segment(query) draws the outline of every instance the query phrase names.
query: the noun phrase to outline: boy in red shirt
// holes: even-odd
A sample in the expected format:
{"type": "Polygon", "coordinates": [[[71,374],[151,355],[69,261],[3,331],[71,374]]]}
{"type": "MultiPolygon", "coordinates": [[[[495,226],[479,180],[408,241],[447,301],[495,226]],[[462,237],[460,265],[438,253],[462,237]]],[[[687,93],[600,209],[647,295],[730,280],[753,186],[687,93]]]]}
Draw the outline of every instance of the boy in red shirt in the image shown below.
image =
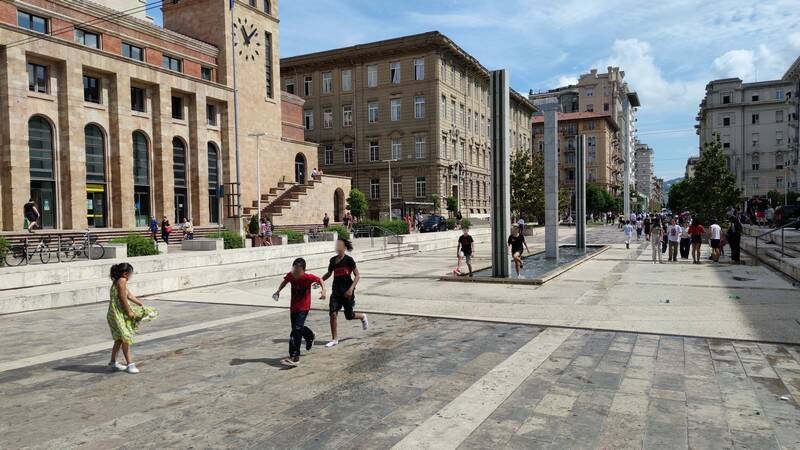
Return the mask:
{"type": "Polygon", "coordinates": [[[287,284],[291,284],[291,298],[290,309],[291,331],[289,345],[289,357],[281,361],[284,365],[297,366],[299,362],[301,339],[305,339],[307,352],[312,348],[315,336],[312,330],[304,325],[311,306],[311,288],[315,285],[321,285],[321,299],[326,299],[326,293],[325,288],[320,279],[315,275],[305,272],[307,262],[302,258],[296,258],[293,263],[291,272],[286,274],[278,289],[273,296],[273,300],[278,300],[280,292],[287,284]]]}

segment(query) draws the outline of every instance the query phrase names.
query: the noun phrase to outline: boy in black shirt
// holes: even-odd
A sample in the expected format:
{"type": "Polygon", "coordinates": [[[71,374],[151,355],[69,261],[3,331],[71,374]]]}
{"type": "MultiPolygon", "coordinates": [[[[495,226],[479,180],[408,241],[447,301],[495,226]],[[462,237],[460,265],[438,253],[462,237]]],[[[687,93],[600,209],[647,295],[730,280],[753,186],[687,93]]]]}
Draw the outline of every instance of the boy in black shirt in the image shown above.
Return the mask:
{"type": "Polygon", "coordinates": [[[336,244],[337,255],[330,259],[328,270],[321,279],[324,283],[332,274],[334,278],[329,306],[332,340],[325,345],[328,349],[338,344],[337,323],[338,312],[343,309],[347,320],[361,319],[363,329],[367,330],[369,325],[366,314],[354,312],[355,301],[354,296],[354,290],[360,279],[360,275],[353,258],[345,253],[352,250],[352,243],[340,236],[336,244]],[[350,278],[352,273],[355,278],[350,278]]]}
{"type": "Polygon", "coordinates": [[[457,247],[457,257],[460,262],[460,258],[463,257],[468,268],[470,277],[473,277],[471,261],[474,251],[474,241],[473,237],[469,235],[469,228],[464,226],[462,236],[459,237],[457,247]]]}
{"type": "Polygon", "coordinates": [[[522,257],[523,247],[529,254],[530,252],[524,237],[520,232],[518,225],[514,224],[512,228],[512,233],[508,239],[508,244],[511,248],[511,253],[514,261],[516,273],[518,278],[522,278],[520,271],[522,264],[521,255],[522,257]]]}

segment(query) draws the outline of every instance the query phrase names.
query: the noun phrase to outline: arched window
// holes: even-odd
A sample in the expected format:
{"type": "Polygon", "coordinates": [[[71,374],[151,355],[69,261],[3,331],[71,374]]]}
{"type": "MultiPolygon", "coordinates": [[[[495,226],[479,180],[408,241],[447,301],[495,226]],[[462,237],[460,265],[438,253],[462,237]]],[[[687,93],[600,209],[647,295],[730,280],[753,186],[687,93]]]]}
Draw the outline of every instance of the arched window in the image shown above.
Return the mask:
{"type": "Polygon", "coordinates": [[[299,184],[305,183],[306,175],[306,161],[305,157],[302,153],[298,153],[295,158],[295,182],[299,184]]]}
{"type": "Polygon", "coordinates": [[[133,169],[134,185],[139,186],[149,186],[149,165],[148,142],[146,136],[141,131],[137,131],[132,134],[133,150],[133,169]]]}
{"type": "Polygon", "coordinates": [[[52,228],[56,226],[55,163],[53,131],[52,126],[44,117],[34,116],[28,122],[29,134],[28,138],[29,154],[29,166],[31,198],[39,212],[40,216],[37,221],[42,228],[52,228]]]}
{"type": "Polygon", "coordinates": [[[175,224],[182,222],[184,218],[189,218],[189,206],[186,171],[187,169],[186,146],[184,141],[176,137],[172,139],[173,155],[173,163],[174,189],[175,197],[174,202],[175,212],[174,216],[175,224]]]}
{"type": "Polygon", "coordinates": [[[220,184],[219,152],[217,147],[213,142],[209,142],[207,151],[208,165],[208,182],[209,204],[209,219],[210,223],[219,223],[220,215],[219,216],[220,209],[218,192],[217,189],[220,184]]]}
{"type": "Polygon", "coordinates": [[[93,183],[105,183],[105,146],[103,133],[98,126],[91,124],[85,127],[86,174],[86,181],[93,183]]]}

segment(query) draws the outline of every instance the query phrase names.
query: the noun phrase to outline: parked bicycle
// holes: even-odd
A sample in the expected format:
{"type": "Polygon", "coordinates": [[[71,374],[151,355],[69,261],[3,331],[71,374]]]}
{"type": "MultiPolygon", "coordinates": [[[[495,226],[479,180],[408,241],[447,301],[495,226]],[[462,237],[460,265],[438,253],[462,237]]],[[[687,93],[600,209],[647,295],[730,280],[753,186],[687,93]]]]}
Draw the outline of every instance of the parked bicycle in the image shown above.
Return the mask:
{"type": "Polygon", "coordinates": [[[5,258],[5,262],[7,266],[19,266],[23,264],[29,264],[32,258],[38,254],[40,260],[43,265],[49,262],[51,257],[51,252],[49,247],[50,237],[42,238],[32,250],[29,247],[29,241],[26,237],[21,244],[13,245],[9,248],[5,258]]]}
{"type": "Polygon", "coordinates": [[[102,259],[104,255],[105,250],[102,244],[94,237],[90,233],[88,229],[82,238],[79,242],[72,237],[68,243],[62,242],[59,256],[61,261],[71,261],[77,258],[98,259],[102,259]]]}

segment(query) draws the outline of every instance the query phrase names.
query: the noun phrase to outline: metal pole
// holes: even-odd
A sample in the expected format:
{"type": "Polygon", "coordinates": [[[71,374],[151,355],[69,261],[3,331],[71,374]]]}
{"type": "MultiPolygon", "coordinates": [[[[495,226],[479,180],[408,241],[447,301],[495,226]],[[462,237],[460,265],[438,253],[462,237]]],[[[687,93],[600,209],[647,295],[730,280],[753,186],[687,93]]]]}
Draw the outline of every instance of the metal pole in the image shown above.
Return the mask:
{"type": "Polygon", "coordinates": [[[388,162],[389,182],[389,191],[388,214],[388,220],[391,220],[392,216],[392,210],[393,188],[393,180],[391,174],[391,163],[399,161],[399,159],[389,159],[382,162],[388,162]]]}
{"type": "Polygon", "coordinates": [[[242,196],[241,192],[240,161],[239,129],[238,120],[238,91],[236,66],[235,35],[235,27],[233,13],[235,2],[231,1],[230,5],[231,19],[231,30],[232,34],[231,45],[232,64],[233,86],[234,120],[235,159],[236,182],[237,190],[236,194],[237,198],[237,226],[240,236],[244,239],[244,230],[241,225],[242,209],[241,200],[242,196]]]}
{"type": "Polygon", "coordinates": [[[257,141],[257,148],[256,146],[257,153],[256,158],[257,174],[256,178],[257,186],[257,213],[260,220],[261,214],[261,180],[260,176],[261,172],[260,167],[260,138],[267,135],[261,131],[260,133],[252,133],[247,135],[250,137],[255,137],[257,141]]]}

